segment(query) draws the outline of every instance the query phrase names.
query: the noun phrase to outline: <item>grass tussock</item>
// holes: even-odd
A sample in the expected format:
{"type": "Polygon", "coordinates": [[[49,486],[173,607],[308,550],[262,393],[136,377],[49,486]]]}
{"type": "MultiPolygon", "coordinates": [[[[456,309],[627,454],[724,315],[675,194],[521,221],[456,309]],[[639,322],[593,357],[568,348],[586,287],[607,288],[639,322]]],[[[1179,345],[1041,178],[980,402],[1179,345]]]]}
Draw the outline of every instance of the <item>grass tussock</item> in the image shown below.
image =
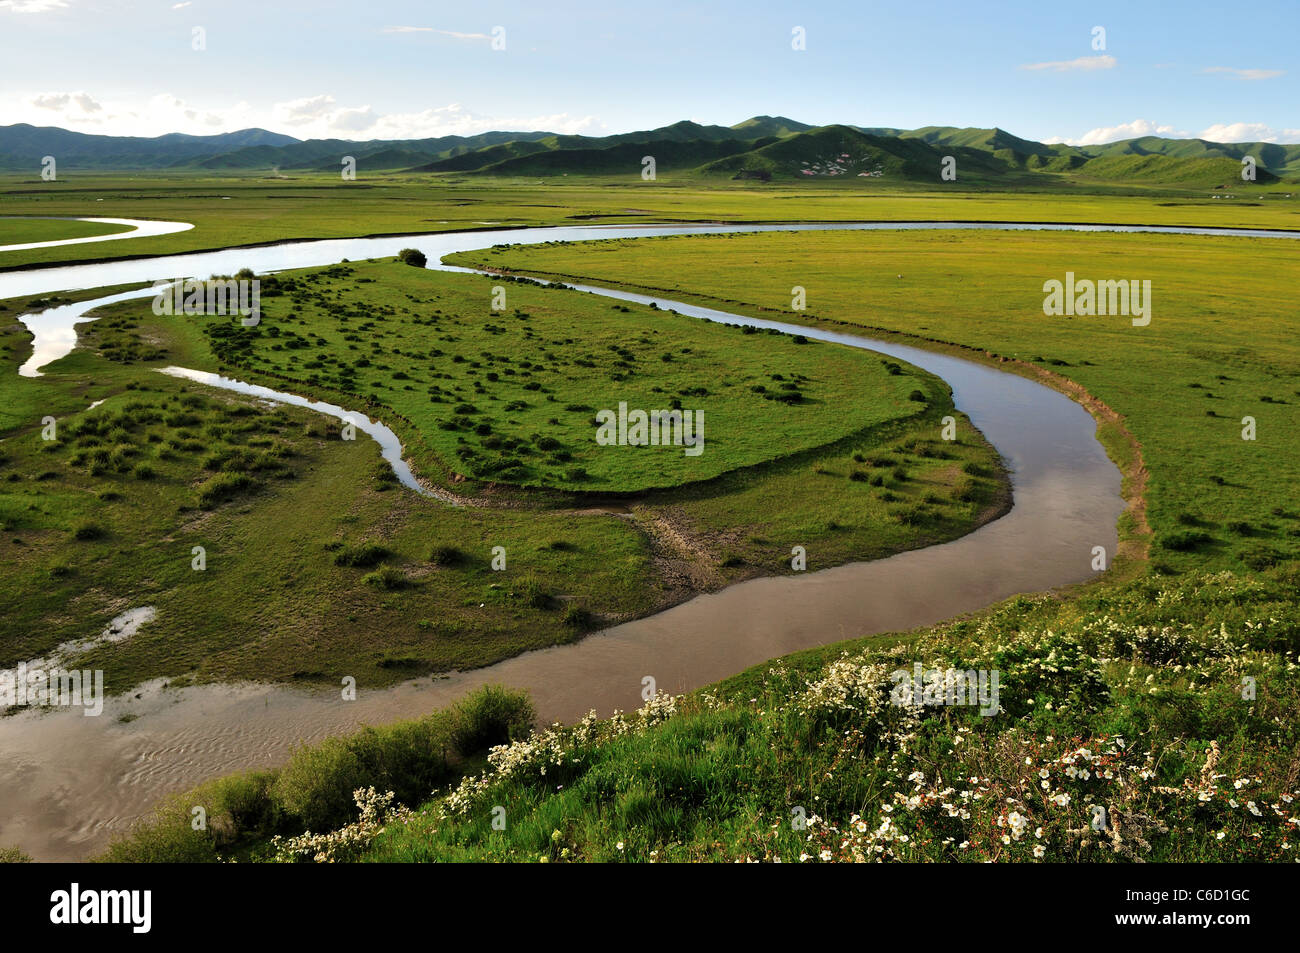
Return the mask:
{"type": "Polygon", "coordinates": [[[356,791],[375,784],[403,804],[420,804],[432,790],[456,780],[464,765],[480,757],[490,746],[505,744],[528,733],[536,714],[526,694],[486,685],[454,706],[417,720],[364,729],[354,734],[299,748],[284,767],[271,771],[253,771],[217,779],[167,801],[126,836],[113,843],[98,860],[113,862],[208,862],[226,859],[270,859],[276,854],[272,839],[341,827],[353,817],[356,791]]]}

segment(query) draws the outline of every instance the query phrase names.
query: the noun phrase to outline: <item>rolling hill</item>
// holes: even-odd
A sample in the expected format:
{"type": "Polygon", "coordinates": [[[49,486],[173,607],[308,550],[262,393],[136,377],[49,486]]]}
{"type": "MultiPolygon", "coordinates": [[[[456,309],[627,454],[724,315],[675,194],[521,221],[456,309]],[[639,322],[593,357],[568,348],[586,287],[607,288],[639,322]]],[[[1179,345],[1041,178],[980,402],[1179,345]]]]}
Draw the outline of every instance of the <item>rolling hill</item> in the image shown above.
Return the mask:
{"type": "Polygon", "coordinates": [[[191,169],[226,173],[289,170],[329,172],[338,170],[344,155],[356,158],[358,171],[526,177],[573,175],[639,175],[644,155],[654,155],[658,172],[744,179],[787,181],[817,179],[935,181],[944,156],[956,159],[960,181],[977,185],[1031,181],[1039,174],[1093,182],[1203,189],[1239,183],[1242,156],[1255,156],[1260,184],[1300,179],[1300,144],[1218,143],[1205,140],[1144,137],[1087,147],[1029,141],[999,128],[929,126],[911,130],[843,125],[811,126],[786,117],[762,115],[729,126],[707,125],[687,120],[654,129],[597,137],[544,132],[493,131],[471,136],[449,136],[412,140],[303,140],[257,128],[207,137],[171,134],[150,138],[101,136],[22,124],[0,127],[0,170],[37,172],[43,156],[54,155],[64,170],[191,169]]]}

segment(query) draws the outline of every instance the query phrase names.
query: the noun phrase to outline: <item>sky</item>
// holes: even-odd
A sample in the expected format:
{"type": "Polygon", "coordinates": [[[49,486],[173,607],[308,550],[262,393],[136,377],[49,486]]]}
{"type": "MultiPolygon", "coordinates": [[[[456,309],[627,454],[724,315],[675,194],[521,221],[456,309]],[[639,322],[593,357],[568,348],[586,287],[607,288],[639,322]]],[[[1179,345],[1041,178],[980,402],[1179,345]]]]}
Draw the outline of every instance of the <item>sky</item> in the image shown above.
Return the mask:
{"type": "Polygon", "coordinates": [[[438,2],[299,0],[0,0],[0,125],[21,122],[112,135],[211,134],[258,126],[298,138],[399,139],[505,130],[537,130],[598,135],[652,128],[685,119],[727,126],[754,115],[781,115],[812,124],[843,123],[868,127],[997,126],[1030,140],[1092,144],[1143,135],[1300,143],[1300,0],[1260,0],[1245,7],[1221,2],[1001,2],[984,9],[965,0],[801,3],[725,0],[438,2]]]}

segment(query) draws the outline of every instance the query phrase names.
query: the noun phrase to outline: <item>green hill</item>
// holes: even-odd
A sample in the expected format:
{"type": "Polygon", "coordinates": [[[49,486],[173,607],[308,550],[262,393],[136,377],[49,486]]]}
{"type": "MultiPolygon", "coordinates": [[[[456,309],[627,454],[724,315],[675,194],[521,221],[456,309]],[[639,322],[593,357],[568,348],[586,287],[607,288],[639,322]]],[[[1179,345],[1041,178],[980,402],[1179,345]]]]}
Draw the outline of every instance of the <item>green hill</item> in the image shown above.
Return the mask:
{"type": "Polygon", "coordinates": [[[476,171],[486,174],[512,176],[531,176],[564,174],[593,175],[624,174],[640,176],[643,156],[654,156],[657,172],[689,170],[724,157],[751,149],[753,142],[734,139],[714,142],[702,140],[660,140],[644,142],[628,142],[608,147],[564,148],[506,159],[483,167],[476,171]]]}
{"type": "MultiPolygon", "coordinates": [[[[1212,189],[1219,185],[1242,185],[1240,175],[1242,167],[1239,161],[1225,157],[1177,157],[1166,155],[1112,155],[1090,159],[1077,167],[1077,174],[1083,178],[1099,180],[1141,183],[1155,183],[1212,189]]],[[[1263,168],[1257,168],[1257,183],[1265,184],[1278,181],[1278,177],[1263,168]]]]}
{"type": "Polygon", "coordinates": [[[877,178],[937,181],[943,156],[956,152],[960,176],[964,173],[989,174],[1006,170],[1006,164],[993,157],[971,149],[939,150],[924,142],[913,139],[870,135],[850,126],[833,125],[798,133],[711,163],[701,169],[703,173],[725,173],[803,179],[842,178],[877,178]]]}
{"type": "Polygon", "coordinates": [[[657,128],[603,136],[500,131],[409,140],[298,140],[257,128],[214,136],[167,135],[149,139],[88,135],[55,128],[24,125],[0,126],[0,169],[31,171],[44,155],[57,155],[62,166],[75,169],[191,168],[214,171],[336,170],[343,156],[355,156],[359,169],[493,175],[620,174],[638,166],[643,155],[654,155],[661,169],[748,178],[878,178],[934,180],[939,160],[946,155],[957,157],[960,181],[1003,185],[1038,173],[1122,184],[1204,188],[1229,180],[1240,183],[1240,160],[1249,154],[1257,160],[1259,183],[1276,182],[1278,176],[1300,176],[1300,144],[1216,143],[1201,139],[1137,138],[1093,146],[1050,144],[1024,139],[1000,128],[929,126],[913,129],[835,125],[814,127],[783,116],[758,115],[726,127],[685,120],[657,128]]]}
{"type": "Polygon", "coordinates": [[[548,146],[540,140],[503,143],[471,151],[464,151],[444,159],[416,167],[412,171],[433,172],[457,172],[474,171],[496,163],[540,152],[548,151],[548,146]]]}
{"type": "Polygon", "coordinates": [[[1255,158],[1259,166],[1279,175],[1300,174],[1300,144],[1281,144],[1260,142],[1244,143],[1221,143],[1198,139],[1166,139],[1158,137],[1143,137],[1084,148],[1090,156],[1107,157],[1130,155],[1157,155],[1181,158],[1204,158],[1225,157],[1236,161],[1239,176],[1241,159],[1249,155],[1255,158]]]}
{"type": "Polygon", "coordinates": [[[783,137],[799,132],[809,131],[815,127],[781,116],[774,117],[765,115],[752,117],[730,127],[741,138],[783,137]]]}

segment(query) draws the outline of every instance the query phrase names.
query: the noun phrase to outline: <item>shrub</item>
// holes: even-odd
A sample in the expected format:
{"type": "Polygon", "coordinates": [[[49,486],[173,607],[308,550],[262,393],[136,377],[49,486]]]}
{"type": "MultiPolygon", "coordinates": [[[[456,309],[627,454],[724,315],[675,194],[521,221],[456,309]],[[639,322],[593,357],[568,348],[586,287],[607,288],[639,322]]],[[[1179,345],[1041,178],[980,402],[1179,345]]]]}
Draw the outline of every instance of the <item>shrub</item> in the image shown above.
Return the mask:
{"type": "Polygon", "coordinates": [[[297,749],[280,773],[273,790],[277,800],[312,832],[338,828],[352,819],[354,791],[370,784],[394,791],[403,803],[419,803],[433,788],[451,779],[448,757],[450,733],[446,719],[435,718],[404,722],[379,728],[369,727],[350,737],[328,739],[322,743],[297,749]]]}
{"type": "Polygon", "coordinates": [[[463,565],[469,561],[469,555],[455,546],[441,545],[433,549],[429,558],[433,564],[445,567],[463,565]]]}
{"type": "Polygon", "coordinates": [[[199,505],[203,508],[211,508],[252,489],[256,484],[253,479],[242,473],[223,472],[199,487],[199,505]]]}
{"type": "Polygon", "coordinates": [[[925,511],[916,506],[909,506],[896,510],[891,514],[900,524],[908,526],[916,526],[922,524],[925,520],[926,516],[925,511]]]}
{"type": "Polygon", "coordinates": [[[1186,530],[1170,533],[1161,539],[1160,544],[1164,549],[1181,552],[1194,550],[1209,542],[1211,538],[1209,534],[1200,530],[1186,530]]]}
{"type": "MultiPolygon", "coordinates": [[[[452,751],[464,757],[477,755],[490,745],[505,744],[529,733],[536,713],[526,693],[487,685],[466,696],[459,704],[417,720],[400,722],[296,749],[282,770],[246,772],[214,780],[166,801],[122,838],[114,842],[97,861],[145,863],[212,862],[241,847],[258,846],[274,834],[332,830],[352,820],[355,790],[374,785],[394,792],[402,804],[418,804],[458,775],[450,760],[452,751]],[[205,831],[192,830],[193,807],[202,806],[208,817],[205,831]]],[[[13,848],[0,851],[0,862],[28,859],[13,848]]]]}
{"type": "Polygon", "coordinates": [[[83,522],[73,529],[73,538],[79,541],[93,541],[102,539],[107,536],[107,532],[103,527],[96,523],[92,522],[83,522]]]}
{"type": "Polygon", "coordinates": [[[384,591],[394,591],[404,589],[411,585],[410,580],[399,570],[394,567],[385,565],[361,578],[363,583],[384,591]]]}
{"type": "Polygon", "coordinates": [[[1252,570],[1261,571],[1277,565],[1286,560],[1286,555],[1272,547],[1265,545],[1257,545],[1241,553],[1241,561],[1252,570]]]}
{"type": "Polygon", "coordinates": [[[346,824],[355,812],[353,791],[369,786],[395,792],[398,802],[411,806],[423,802],[434,789],[448,783],[456,773],[448,758],[452,751],[464,756],[475,755],[491,745],[503,744],[529,733],[536,714],[526,693],[487,685],[470,694],[452,708],[418,720],[365,729],[350,737],[329,739],[321,744],[299,748],[281,771],[272,791],[284,810],[296,816],[309,830],[324,831],[346,824]]]}
{"type": "Polygon", "coordinates": [[[532,729],[537,715],[527,693],[490,684],[465,697],[450,710],[452,746],[459,755],[467,756],[526,737],[532,729]]]}
{"type": "Polygon", "coordinates": [[[369,568],[377,565],[392,554],[387,548],[374,544],[365,544],[354,547],[343,547],[337,551],[334,560],[335,565],[362,568],[369,568]]]}
{"type": "Polygon", "coordinates": [[[399,251],[397,255],[398,260],[410,266],[421,268],[425,268],[427,264],[427,258],[421,251],[411,248],[404,248],[399,251]]]}
{"type": "Polygon", "coordinates": [[[591,627],[595,621],[593,614],[585,608],[571,603],[566,608],[562,618],[564,624],[583,629],[591,627]]]}
{"type": "Polygon", "coordinates": [[[529,574],[521,583],[518,596],[525,604],[532,608],[541,609],[549,608],[552,604],[552,598],[542,587],[535,575],[529,574]]]}

